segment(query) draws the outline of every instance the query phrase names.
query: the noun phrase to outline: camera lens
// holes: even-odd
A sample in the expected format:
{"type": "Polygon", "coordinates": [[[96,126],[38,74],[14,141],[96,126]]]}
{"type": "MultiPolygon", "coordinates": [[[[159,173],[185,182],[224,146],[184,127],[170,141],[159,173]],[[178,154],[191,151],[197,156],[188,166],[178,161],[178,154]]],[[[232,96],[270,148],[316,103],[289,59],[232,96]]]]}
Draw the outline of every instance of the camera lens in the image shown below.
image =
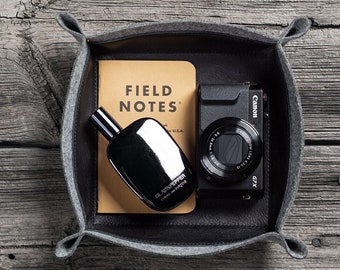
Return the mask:
{"type": "Polygon", "coordinates": [[[244,179],[251,174],[260,162],[262,155],[262,142],[258,133],[252,125],[246,121],[238,118],[223,118],[214,122],[207,127],[202,134],[201,141],[200,140],[201,146],[200,160],[201,164],[210,177],[211,180],[222,184],[226,184],[244,179]]]}
{"type": "Polygon", "coordinates": [[[236,134],[223,134],[218,137],[215,141],[212,148],[212,153],[216,158],[220,162],[225,165],[233,165],[240,164],[244,158],[247,153],[248,146],[245,140],[240,135],[236,134]]]}

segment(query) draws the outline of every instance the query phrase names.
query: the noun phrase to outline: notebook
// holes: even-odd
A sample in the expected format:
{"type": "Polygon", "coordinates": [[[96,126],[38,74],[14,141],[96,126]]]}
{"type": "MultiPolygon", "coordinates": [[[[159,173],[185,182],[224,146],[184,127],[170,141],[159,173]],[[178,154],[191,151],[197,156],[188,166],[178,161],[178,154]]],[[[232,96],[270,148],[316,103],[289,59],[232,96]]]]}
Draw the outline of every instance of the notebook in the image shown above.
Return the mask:
{"type": "MultiPolygon", "coordinates": [[[[103,106],[123,128],[139,118],[148,117],[155,118],[167,129],[186,155],[193,166],[195,162],[195,134],[196,70],[192,63],[185,61],[103,60],[98,60],[98,107],[103,106]]],[[[98,213],[109,214],[119,214],[128,213],[135,214],[150,213],[182,214],[191,212],[196,206],[195,192],[185,201],[174,209],[166,212],[158,212],[145,205],[129,188],[111,166],[106,156],[106,149],[109,142],[99,133],[98,138],[98,213]]]]}

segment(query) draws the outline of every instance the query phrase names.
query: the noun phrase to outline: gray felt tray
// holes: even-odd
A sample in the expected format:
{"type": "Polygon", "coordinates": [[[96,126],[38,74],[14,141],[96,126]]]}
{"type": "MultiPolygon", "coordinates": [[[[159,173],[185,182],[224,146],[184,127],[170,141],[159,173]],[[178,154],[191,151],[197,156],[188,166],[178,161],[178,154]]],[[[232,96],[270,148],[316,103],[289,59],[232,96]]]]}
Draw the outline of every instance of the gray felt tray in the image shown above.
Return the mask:
{"type": "Polygon", "coordinates": [[[180,256],[197,255],[218,252],[243,246],[261,240],[270,239],[282,245],[292,257],[303,258],[307,253],[306,247],[301,241],[285,235],[282,231],[284,222],[297,190],[302,163],[303,137],[303,129],[300,99],[291,70],[283,50],[284,44],[305,34],[310,27],[311,21],[304,17],[295,19],[279,37],[268,36],[237,26],[195,22],[178,22],[151,24],[118,30],[94,36],[86,36],[77,21],[69,14],[63,13],[58,16],[58,23],[78,40],[81,48],[74,65],[64,112],[62,131],[62,158],[68,188],[79,226],[79,232],[69,236],[59,242],[55,251],[58,257],[67,257],[72,255],[85,234],[116,244],[156,253],[180,256]],[[197,74],[197,84],[228,84],[249,81],[260,83],[269,100],[269,120],[265,127],[264,176],[264,195],[261,199],[248,201],[232,199],[223,199],[199,198],[194,212],[183,215],[130,215],[119,214],[105,215],[97,213],[97,180],[97,131],[89,124],[88,119],[97,106],[97,61],[101,59],[156,60],[188,60],[195,66],[197,74]]]}

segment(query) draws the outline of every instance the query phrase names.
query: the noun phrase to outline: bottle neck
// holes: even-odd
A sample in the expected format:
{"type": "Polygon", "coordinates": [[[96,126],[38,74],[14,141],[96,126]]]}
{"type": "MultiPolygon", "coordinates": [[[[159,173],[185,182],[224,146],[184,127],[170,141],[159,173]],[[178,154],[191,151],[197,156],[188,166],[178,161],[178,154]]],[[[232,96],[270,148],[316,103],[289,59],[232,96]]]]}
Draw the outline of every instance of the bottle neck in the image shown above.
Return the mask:
{"type": "Polygon", "coordinates": [[[89,119],[103,136],[109,141],[113,140],[121,131],[122,129],[120,125],[106,112],[104,108],[100,107],[91,115],[89,119]]]}

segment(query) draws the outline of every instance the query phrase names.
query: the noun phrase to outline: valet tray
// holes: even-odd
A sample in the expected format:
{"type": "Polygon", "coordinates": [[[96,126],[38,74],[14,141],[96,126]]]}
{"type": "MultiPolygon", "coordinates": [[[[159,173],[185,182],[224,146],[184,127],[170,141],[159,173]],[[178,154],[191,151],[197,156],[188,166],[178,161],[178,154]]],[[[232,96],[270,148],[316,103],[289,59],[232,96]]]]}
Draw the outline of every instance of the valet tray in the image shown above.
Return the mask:
{"type": "Polygon", "coordinates": [[[303,243],[282,233],[283,224],[297,189],[302,162],[303,132],[301,109],[298,92],[287,60],[282,49],[283,44],[292,39],[302,36],[309,28],[311,22],[306,18],[298,18],[291,23],[280,37],[270,37],[237,26],[202,23],[182,22],[152,24],[118,30],[92,37],[86,36],[75,19],[70,14],[59,14],[58,23],[76,38],[81,45],[80,51],[73,70],[63,118],[62,156],[66,180],[79,225],[79,232],[62,240],[57,247],[57,257],[71,256],[83,235],[90,235],[115,243],[148,251],[171,255],[193,255],[209,253],[234,248],[262,239],[271,238],[283,245],[293,257],[304,257],[307,253],[303,243]],[[195,66],[197,84],[230,84],[244,82],[255,82],[260,84],[268,97],[268,110],[269,118],[265,125],[264,150],[264,194],[262,198],[249,200],[232,199],[198,198],[195,208],[190,214],[97,214],[97,132],[87,119],[97,109],[98,69],[98,60],[182,60],[191,62],[195,66]]]}

